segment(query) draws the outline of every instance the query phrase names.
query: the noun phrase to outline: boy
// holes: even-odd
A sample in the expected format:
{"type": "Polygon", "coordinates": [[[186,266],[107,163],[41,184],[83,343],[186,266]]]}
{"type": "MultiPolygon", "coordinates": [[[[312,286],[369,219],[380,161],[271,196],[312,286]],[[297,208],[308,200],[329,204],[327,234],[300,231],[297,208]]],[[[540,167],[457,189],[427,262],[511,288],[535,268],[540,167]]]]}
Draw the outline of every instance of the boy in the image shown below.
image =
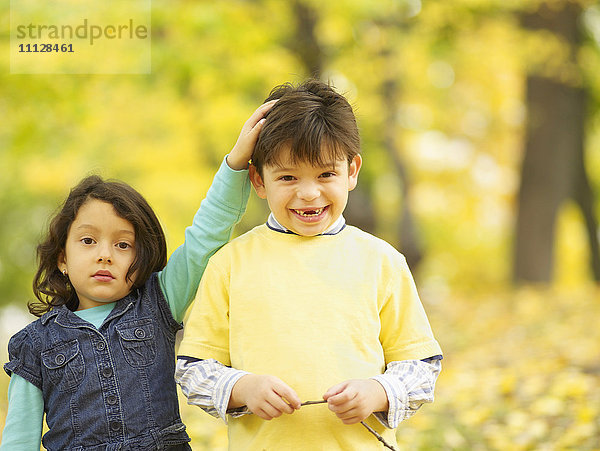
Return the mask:
{"type": "Polygon", "coordinates": [[[204,274],[179,352],[176,378],[189,402],[226,421],[226,410],[237,409],[229,423],[229,449],[330,449],[357,450],[380,449],[382,445],[359,423],[363,420],[389,443],[395,443],[393,428],[416,411],[422,403],[432,402],[435,382],[440,370],[441,349],[433,336],[404,257],[383,241],[346,224],[342,215],[349,193],[356,185],[362,161],[359,152],[360,142],[354,114],[346,99],[325,84],[312,79],[299,86],[284,85],[274,89],[268,100],[279,99],[268,115],[253,154],[250,177],[258,196],[267,200],[271,211],[268,221],[229,243],[213,256],[204,274]],[[302,401],[325,400],[324,404],[301,407],[302,401]]]}

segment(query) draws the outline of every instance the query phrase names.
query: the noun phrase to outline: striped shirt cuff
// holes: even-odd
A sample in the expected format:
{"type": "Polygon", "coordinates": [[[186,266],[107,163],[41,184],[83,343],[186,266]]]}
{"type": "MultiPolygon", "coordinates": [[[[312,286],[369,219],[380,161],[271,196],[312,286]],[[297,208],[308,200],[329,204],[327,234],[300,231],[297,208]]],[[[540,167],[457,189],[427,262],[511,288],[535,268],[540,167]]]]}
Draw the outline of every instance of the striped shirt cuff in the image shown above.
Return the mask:
{"type": "Polygon", "coordinates": [[[371,377],[383,386],[388,398],[389,408],[387,412],[374,412],[375,417],[386,427],[395,429],[400,422],[411,417],[425,403],[431,403],[434,399],[435,382],[441,370],[441,361],[435,358],[423,360],[394,361],[389,363],[384,374],[371,377]]]}
{"type": "MultiPolygon", "coordinates": [[[[235,368],[224,367],[224,370],[221,371],[220,376],[217,380],[213,394],[213,404],[217,411],[220,418],[222,418],[227,424],[227,409],[233,388],[236,382],[242,377],[250,373],[241,370],[233,369],[235,368]]],[[[243,413],[231,413],[231,416],[235,418],[243,415],[243,413]]]]}
{"type": "Polygon", "coordinates": [[[233,387],[240,378],[248,373],[244,371],[228,367],[213,359],[203,360],[193,359],[180,356],[177,361],[175,380],[188,400],[188,404],[196,405],[212,416],[223,419],[227,424],[227,408],[233,387]]]}

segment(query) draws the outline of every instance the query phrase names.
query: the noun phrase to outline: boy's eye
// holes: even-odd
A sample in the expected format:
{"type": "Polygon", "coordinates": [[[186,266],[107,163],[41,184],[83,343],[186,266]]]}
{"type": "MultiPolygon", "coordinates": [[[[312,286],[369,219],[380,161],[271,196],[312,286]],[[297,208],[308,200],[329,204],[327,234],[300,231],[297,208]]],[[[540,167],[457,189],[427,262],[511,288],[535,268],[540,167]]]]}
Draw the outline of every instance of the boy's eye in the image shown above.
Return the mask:
{"type": "Polygon", "coordinates": [[[326,178],[335,176],[335,173],[333,172],[326,172],[322,174],[321,173],[321,177],[326,178]]]}
{"type": "Polygon", "coordinates": [[[290,175],[285,175],[280,177],[280,180],[285,181],[293,181],[294,179],[294,177],[290,175]]]}

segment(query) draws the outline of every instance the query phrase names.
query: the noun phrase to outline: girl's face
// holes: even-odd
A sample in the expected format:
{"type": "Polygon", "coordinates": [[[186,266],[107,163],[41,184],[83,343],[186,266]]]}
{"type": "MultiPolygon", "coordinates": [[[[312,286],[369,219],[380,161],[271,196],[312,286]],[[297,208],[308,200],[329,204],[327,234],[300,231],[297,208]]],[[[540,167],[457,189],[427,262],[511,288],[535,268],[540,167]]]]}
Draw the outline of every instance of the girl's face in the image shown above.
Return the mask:
{"type": "MultiPolygon", "coordinates": [[[[78,311],[119,300],[129,293],[133,283],[125,277],[135,258],[135,232],[132,224],[118,215],[113,206],[109,203],[95,199],[90,199],[82,205],[69,229],[64,252],[59,258],[58,267],[61,272],[66,272],[79,300],[78,311]]],[[[135,273],[132,277],[135,281],[135,273]]]]}

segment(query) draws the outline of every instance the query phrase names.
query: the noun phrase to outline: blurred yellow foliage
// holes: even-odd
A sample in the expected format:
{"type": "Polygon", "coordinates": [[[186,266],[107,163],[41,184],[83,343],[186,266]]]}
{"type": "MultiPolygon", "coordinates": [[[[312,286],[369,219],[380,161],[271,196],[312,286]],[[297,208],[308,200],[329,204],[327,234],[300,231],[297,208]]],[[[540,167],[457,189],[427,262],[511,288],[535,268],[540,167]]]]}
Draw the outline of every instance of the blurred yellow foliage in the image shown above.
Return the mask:
{"type": "MultiPolygon", "coordinates": [[[[588,39],[576,54],[581,73],[564,61],[568,52],[562,40],[548,34],[527,32],[519,23],[519,13],[537,8],[542,0],[459,0],[448,2],[348,0],[344,2],[301,1],[316,10],[316,31],[324,60],[323,75],[348,96],[355,109],[360,130],[364,160],[360,183],[372,197],[379,235],[401,249],[398,233],[402,208],[406,202],[413,211],[424,258],[415,273],[433,328],[446,353],[434,403],[400,426],[397,437],[402,449],[443,450],[600,450],[600,333],[596,325],[600,316],[600,291],[590,284],[589,246],[580,212],[570,203],[561,210],[556,226],[555,287],[510,289],[511,257],[526,111],[525,79],[532,67],[572,83],[584,77],[590,89],[590,110],[596,113],[599,95],[598,8],[592,0],[577,0],[590,8],[587,14],[588,39]],[[405,181],[398,175],[383,144],[386,115],[383,81],[398,83],[395,140],[408,173],[405,181]],[[407,197],[402,196],[402,186],[411,186],[407,197]]],[[[244,121],[275,85],[308,77],[295,47],[297,20],[294,3],[276,0],[216,2],[152,1],[152,73],[144,76],[54,75],[21,76],[10,74],[9,60],[1,60],[0,133],[0,267],[1,305],[24,305],[30,297],[36,243],[47,217],[76,182],[90,172],[125,180],[144,193],[164,225],[170,252],[180,243],[221,159],[233,145],[244,121]]],[[[227,447],[226,426],[181,400],[182,411],[197,450],[219,450],[227,447]]],[[[600,122],[595,115],[586,120],[586,165],[596,192],[600,174],[600,122]]],[[[253,196],[237,234],[265,220],[265,206],[253,196]]],[[[0,426],[5,422],[7,376],[0,374],[0,426]]],[[[0,22],[9,28],[10,2],[0,3],[0,22]]],[[[7,327],[0,327],[0,357],[6,362],[7,327]]],[[[9,38],[0,41],[0,49],[9,54],[9,38]]],[[[2,311],[13,321],[17,314],[8,308],[2,311]]],[[[568,0],[551,0],[556,6],[568,0]]]]}

